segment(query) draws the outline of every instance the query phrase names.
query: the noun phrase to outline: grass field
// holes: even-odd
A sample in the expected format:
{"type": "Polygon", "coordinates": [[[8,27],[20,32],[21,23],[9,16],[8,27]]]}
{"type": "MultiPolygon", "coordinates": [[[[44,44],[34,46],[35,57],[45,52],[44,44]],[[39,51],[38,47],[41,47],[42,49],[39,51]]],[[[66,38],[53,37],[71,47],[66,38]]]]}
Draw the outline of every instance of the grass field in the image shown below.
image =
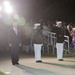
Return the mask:
{"type": "Polygon", "coordinates": [[[0,75],[7,75],[5,74],[4,73],[0,71],[0,75]]]}

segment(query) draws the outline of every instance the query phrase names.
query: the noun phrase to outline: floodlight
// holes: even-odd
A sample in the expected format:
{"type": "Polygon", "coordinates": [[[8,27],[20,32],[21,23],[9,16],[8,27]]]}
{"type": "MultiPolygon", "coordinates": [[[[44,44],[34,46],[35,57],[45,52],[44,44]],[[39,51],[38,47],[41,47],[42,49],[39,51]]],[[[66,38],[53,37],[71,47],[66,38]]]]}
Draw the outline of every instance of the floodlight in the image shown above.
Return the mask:
{"type": "Polygon", "coordinates": [[[5,12],[9,14],[13,12],[13,9],[10,5],[9,7],[5,7],[5,12]]]}
{"type": "Polygon", "coordinates": [[[9,14],[13,12],[13,9],[8,0],[4,1],[3,5],[4,3],[4,8],[5,12],[9,14]]]}

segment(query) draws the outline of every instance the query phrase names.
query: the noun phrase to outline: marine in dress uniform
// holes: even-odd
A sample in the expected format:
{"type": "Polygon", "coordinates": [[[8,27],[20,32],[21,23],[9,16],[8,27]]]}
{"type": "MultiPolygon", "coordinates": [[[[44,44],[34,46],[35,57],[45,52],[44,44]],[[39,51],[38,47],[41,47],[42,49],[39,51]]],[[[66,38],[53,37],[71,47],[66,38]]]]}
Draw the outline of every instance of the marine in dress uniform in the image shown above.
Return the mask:
{"type": "Polygon", "coordinates": [[[40,38],[41,38],[42,31],[40,25],[41,24],[35,24],[34,31],[33,35],[34,33],[33,45],[34,43],[34,48],[35,60],[37,62],[42,62],[41,55],[41,50],[43,43],[40,38]]]}
{"type": "Polygon", "coordinates": [[[52,32],[56,33],[57,41],[56,45],[57,51],[57,58],[59,61],[63,61],[63,48],[64,36],[64,31],[62,27],[62,23],[63,22],[59,21],[55,23],[57,23],[57,25],[56,26],[52,28],[52,32]]]}

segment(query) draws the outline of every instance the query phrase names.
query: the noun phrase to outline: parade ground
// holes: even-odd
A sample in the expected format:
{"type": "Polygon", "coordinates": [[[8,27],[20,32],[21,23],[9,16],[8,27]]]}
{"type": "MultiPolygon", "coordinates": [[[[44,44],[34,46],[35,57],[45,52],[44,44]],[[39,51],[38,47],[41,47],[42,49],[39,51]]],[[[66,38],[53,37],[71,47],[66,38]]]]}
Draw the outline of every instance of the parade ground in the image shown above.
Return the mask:
{"type": "Polygon", "coordinates": [[[4,53],[0,58],[0,71],[1,71],[8,75],[75,75],[75,57],[73,56],[64,56],[64,61],[58,61],[56,57],[57,56],[43,55],[42,57],[42,61],[44,62],[40,63],[36,63],[34,57],[34,55],[32,54],[26,54],[20,55],[20,60],[19,61],[20,65],[12,65],[11,63],[10,54],[5,55],[4,53]]]}

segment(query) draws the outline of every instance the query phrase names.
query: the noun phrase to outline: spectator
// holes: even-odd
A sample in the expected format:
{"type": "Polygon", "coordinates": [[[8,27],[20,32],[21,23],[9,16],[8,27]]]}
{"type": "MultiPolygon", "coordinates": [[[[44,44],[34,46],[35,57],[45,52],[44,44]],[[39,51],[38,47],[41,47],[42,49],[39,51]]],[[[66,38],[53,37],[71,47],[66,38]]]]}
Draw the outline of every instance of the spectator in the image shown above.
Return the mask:
{"type": "Polygon", "coordinates": [[[69,44],[70,48],[73,48],[72,39],[71,33],[72,31],[72,25],[70,23],[67,27],[66,31],[66,35],[69,36],[69,44]]]}
{"type": "Polygon", "coordinates": [[[74,48],[75,51],[75,28],[73,28],[72,32],[71,36],[72,34],[72,41],[74,48]]]}
{"type": "Polygon", "coordinates": [[[32,26],[31,28],[30,25],[26,24],[28,25],[24,26],[23,31],[23,50],[25,50],[27,54],[30,50],[31,40],[31,36],[32,32],[31,34],[32,30],[32,26]]]}

